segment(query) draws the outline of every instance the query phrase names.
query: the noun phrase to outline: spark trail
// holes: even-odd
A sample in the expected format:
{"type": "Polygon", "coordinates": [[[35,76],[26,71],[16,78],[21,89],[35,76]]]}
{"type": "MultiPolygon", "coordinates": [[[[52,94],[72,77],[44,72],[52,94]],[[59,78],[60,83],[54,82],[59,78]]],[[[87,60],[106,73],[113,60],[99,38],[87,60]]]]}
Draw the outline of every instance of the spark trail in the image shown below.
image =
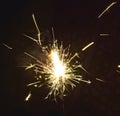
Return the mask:
{"type": "MultiPolygon", "coordinates": [[[[58,97],[63,99],[67,92],[69,92],[70,88],[72,89],[76,87],[76,84],[82,81],[89,84],[92,82],[89,80],[84,80],[82,76],[79,71],[81,69],[85,71],[87,71],[82,67],[81,63],[75,58],[79,58],[79,54],[77,53],[73,53],[75,54],[70,53],[70,48],[69,46],[65,48],[64,49],[62,42],[60,45],[58,42],[55,38],[53,28],[52,29],[53,40],[52,44],[45,45],[43,44],[45,43],[41,42],[41,38],[40,36],[41,34],[36,22],[35,17],[36,16],[32,15],[33,20],[35,24],[38,34],[38,38],[36,39],[30,36],[26,35],[25,36],[32,40],[34,42],[39,46],[41,50],[39,54],[38,52],[38,56],[35,56],[30,53],[26,52],[24,52],[27,56],[34,60],[34,62],[32,65],[31,61],[28,66],[25,67],[25,70],[27,70],[31,69],[35,72],[37,76],[36,81],[28,84],[27,86],[34,86],[38,88],[43,87],[41,86],[46,86],[49,88],[49,92],[45,98],[53,97],[53,99],[56,99],[58,97]],[[44,57],[41,56],[41,51],[43,55],[44,53],[44,57]],[[40,58],[38,57],[39,55],[40,57],[40,58]]],[[[26,98],[25,101],[28,101],[31,96],[31,91],[26,98]]],[[[86,49],[93,44],[95,43],[93,42],[84,48],[84,50],[86,49]]]]}
{"type": "Polygon", "coordinates": [[[84,51],[88,48],[94,44],[94,42],[92,42],[90,43],[83,48],[82,47],[82,51],[84,51]]]}
{"type": "Polygon", "coordinates": [[[98,19],[102,17],[113,5],[117,4],[117,2],[112,2],[109,6],[108,5],[106,9],[105,7],[105,9],[98,17],[98,19]]]}
{"type": "Polygon", "coordinates": [[[7,48],[11,50],[14,49],[12,47],[4,43],[2,44],[7,48]]]}
{"type": "Polygon", "coordinates": [[[98,35],[102,36],[109,36],[111,34],[104,33],[102,33],[98,35]]]}
{"type": "Polygon", "coordinates": [[[29,101],[29,100],[31,96],[31,92],[30,91],[28,95],[25,99],[25,101],[29,101]]]}

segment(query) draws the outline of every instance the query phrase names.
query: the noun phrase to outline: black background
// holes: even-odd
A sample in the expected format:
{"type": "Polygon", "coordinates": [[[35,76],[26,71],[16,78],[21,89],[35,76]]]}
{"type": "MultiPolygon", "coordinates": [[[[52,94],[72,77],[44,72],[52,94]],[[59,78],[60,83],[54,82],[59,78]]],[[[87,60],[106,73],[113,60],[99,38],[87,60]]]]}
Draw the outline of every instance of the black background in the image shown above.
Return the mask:
{"type": "Polygon", "coordinates": [[[0,95],[0,106],[1,116],[59,116],[63,115],[68,116],[114,116],[120,115],[120,73],[116,72],[116,70],[119,70],[116,65],[120,64],[120,56],[119,52],[120,48],[120,35],[119,31],[120,25],[120,7],[119,2],[115,5],[99,19],[97,18],[100,13],[113,1],[97,0],[88,1],[84,0],[62,0],[58,1],[52,0],[41,0],[37,1],[29,0],[14,0],[10,1],[6,0],[0,2],[0,73],[0,83],[1,88],[0,95]],[[33,94],[29,102],[24,101],[25,97],[28,93],[30,89],[25,86],[32,80],[33,75],[32,71],[26,71],[20,66],[27,62],[27,59],[24,59],[23,51],[29,51],[36,52],[33,49],[34,45],[27,39],[22,35],[23,33],[28,34],[35,36],[36,30],[31,16],[33,12],[36,17],[37,22],[41,31],[48,33],[48,30],[51,31],[51,27],[54,27],[56,37],[59,41],[63,41],[65,45],[71,44],[71,53],[78,52],[87,44],[92,41],[96,43],[89,48],[86,52],[82,53],[81,58],[82,64],[90,74],[83,74],[86,78],[91,80],[92,84],[89,85],[85,83],[81,82],[77,86],[74,90],[70,91],[67,97],[64,98],[64,111],[63,108],[63,102],[59,100],[57,103],[53,102],[51,99],[43,100],[48,90],[43,88],[39,89],[33,89],[33,94]],[[11,51],[1,44],[6,43],[14,48],[11,51]],[[109,33],[111,36],[103,37],[99,36],[100,33],[109,33]],[[101,82],[96,80],[96,78],[102,79],[106,82],[101,82]]]}

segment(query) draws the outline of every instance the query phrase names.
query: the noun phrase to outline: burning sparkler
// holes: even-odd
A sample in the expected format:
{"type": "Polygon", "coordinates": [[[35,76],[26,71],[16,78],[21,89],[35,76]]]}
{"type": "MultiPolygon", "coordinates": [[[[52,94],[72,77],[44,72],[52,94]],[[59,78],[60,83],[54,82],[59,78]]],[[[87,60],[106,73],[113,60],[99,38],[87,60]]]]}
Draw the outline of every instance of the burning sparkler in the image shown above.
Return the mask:
{"type": "MultiPolygon", "coordinates": [[[[85,82],[89,84],[92,82],[89,80],[85,80],[81,77],[83,76],[79,74],[78,69],[82,69],[85,71],[86,71],[82,66],[76,59],[75,61],[76,56],[78,59],[80,54],[76,53],[72,55],[69,50],[70,50],[70,47],[65,48],[64,49],[63,44],[58,44],[57,40],[55,40],[54,32],[52,27],[53,43],[45,46],[42,45],[45,44],[41,42],[40,33],[40,31],[37,25],[34,15],[32,15],[38,34],[38,38],[36,39],[32,38],[31,36],[25,35],[27,37],[37,43],[37,44],[41,49],[42,55],[43,53],[45,57],[43,60],[41,56],[41,59],[37,58],[37,56],[33,56],[31,53],[25,52],[24,52],[26,55],[30,57],[34,60],[34,64],[29,63],[31,64],[28,66],[26,66],[25,70],[32,69],[33,69],[38,77],[35,82],[29,84],[26,86],[34,86],[39,88],[40,87],[44,85],[46,85],[50,90],[48,94],[45,98],[47,99],[48,97],[53,96],[53,97],[55,100],[58,95],[60,98],[64,98],[62,97],[65,96],[66,92],[69,91],[69,87],[70,88],[74,89],[72,88],[76,87],[76,83],[78,83],[81,81],[85,82]]],[[[26,101],[28,101],[31,96],[31,91],[26,98],[26,101]]],[[[93,41],[90,45],[85,47],[83,51],[93,44],[95,43],[93,41]]]]}

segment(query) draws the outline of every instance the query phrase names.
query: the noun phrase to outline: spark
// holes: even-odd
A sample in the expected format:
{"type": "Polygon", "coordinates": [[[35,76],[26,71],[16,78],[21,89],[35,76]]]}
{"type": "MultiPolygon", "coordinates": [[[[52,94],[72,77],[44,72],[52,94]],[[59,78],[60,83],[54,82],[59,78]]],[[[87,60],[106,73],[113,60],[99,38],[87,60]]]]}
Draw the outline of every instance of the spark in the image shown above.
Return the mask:
{"type": "Polygon", "coordinates": [[[36,81],[38,82],[34,82],[27,85],[28,86],[34,85],[36,87],[38,86],[36,84],[40,83],[40,81],[36,81]]]}
{"type": "Polygon", "coordinates": [[[105,33],[101,33],[100,36],[109,36],[110,34],[105,33]]]}
{"type": "Polygon", "coordinates": [[[120,73],[120,71],[118,70],[115,71],[118,73],[120,73]]]}
{"type": "Polygon", "coordinates": [[[94,42],[92,42],[90,43],[83,48],[82,47],[82,51],[84,51],[88,48],[94,44],[94,42]]]}
{"type": "Polygon", "coordinates": [[[101,82],[105,82],[105,81],[99,78],[96,78],[96,80],[101,82]]]}
{"type": "Polygon", "coordinates": [[[118,68],[120,68],[120,65],[118,65],[118,68]]]}
{"type": "Polygon", "coordinates": [[[120,73],[120,69],[119,71],[120,67],[120,65],[117,66],[118,69],[115,71],[118,73],[120,73]]]}
{"type": "MultiPolygon", "coordinates": [[[[65,48],[64,49],[62,42],[60,45],[58,42],[55,38],[53,27],[52,30],[53,40],[51,44],[49,44],[45,45],[45,44],[41,42],[40,33],[40,31],[37,25],[34,15],[32,15],[34,22],[38,32],[38,37],[39,38],[35,39],[33,37],[26,35],[24,35],[36,43],[41,49],[40,54],[39,52],[39,57],[37,56],[32,55],[31,53],[25,52],[23,53],[32,59],[34,60],[34,61],[33,65],[31,62],[25,69],[27,70],[31,69],[35,72],[38,77],[37,77],[35,82],[32,82],[27,85],[28,86],[34,86],[40,88],[38,87],[47,86],[49,89],[49,91],[46,97],[44,98],[46,99],[51,96],[51,98],[52,96],[55,100],[57,96],[61,98],[63,98],[69,90],[75,88],[77,83],[81,82],[80,81],[90,84],[92,82],[89,80],[84,80],[82,76],[79,71],[81,69],[87,72],[80,62],[75,59],[80,57],[78,53],[73,53],[75,54],[70,53],[70,48],[69,46],[65,48]],[[43,57],[42,55],[41,57],[41,53],[45,56],[43,57]]],[[[84,48],[83,51],[93,44],[95,43],[93,42],[92,42],[84,48]]],[[[31,96],[31,93],[28,95],[31,96]]],[[[28,96],[27,98],[29,98],[28,96]]]]}
{"type": "Polygon", "coordinates": [[[29,101],[29,99],[30,99],[32,94],[31,93],[30,91],[29,93],[25,99],[25,101],[29,101]]]}
{"type": "Polygon", "coordinates": [[[32,64],[28,65],[30,66],[26,66],[25,70],[27,70],[34,67],[36,65],[32,64]]]}
{"type": "Polygon", "coordinates": [[[41,34],[37,24],[36,21],[34,14],[32,14],[33,20],[37,30],[38,34],[37,33],[38,37],[38,44],[41,45],[41,40],[40,36],[41,34]]]}
{"type": "Polygon", "coordinates": [[[14,49],[12,47],[4,43],[2,44],[7,48],[11,50],[14,49]]]}
{"type": "Polygon", "coordinates": [[[117,4],[117,2],[113,2],[108,6],[107,6],[103,12],[97,17],[100,18],[110,9],[113,5],[117,4]]]}

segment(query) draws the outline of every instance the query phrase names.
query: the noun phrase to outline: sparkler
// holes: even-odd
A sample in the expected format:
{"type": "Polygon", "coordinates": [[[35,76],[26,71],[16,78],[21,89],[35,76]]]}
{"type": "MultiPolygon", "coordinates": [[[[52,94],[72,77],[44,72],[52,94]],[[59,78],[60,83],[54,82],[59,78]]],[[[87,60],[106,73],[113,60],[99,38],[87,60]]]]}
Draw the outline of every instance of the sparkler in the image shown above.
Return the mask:
{"type": "MultiPolygon", "coordinates": [[[[34,60],[34,64],[30,63],[30,65],[26,66],[25,69],[26,70],[32,69],[36,74],[37,76],[36,81],[27,85],[28,86],[34,86],[38,88],[45,85],[46,86],[49,88],[49,92],[45,98],[46,99],[51,96],[51,98],[52,96],[55,100],[57,96],[61,98],[63,98],[69,90],[71,88],[75,88],[77,83],[78,83],[81,81],[82,81],[89,84],[92,82],[89,80],[84,80],[82,77],[82,75],[80,75],[78,70],[81,69],[85,71],[86,71],[82,66],[79,61],[76,60],[76,58],[79,58],[79,54],[78,53],[74,53],[73,56],[70,52],[70,48],[69,46],[65,48],[64,49],[62,42],[60,45],[55,38],[53,29],[52,27],[53,42],[52,44],[44,45],[45,44],[41,42],[40,34],[41,36],[41,34],[36,22],[35,17],[36,16],[32,15],[33,20],[35,24],[38,34],[38,38],[36,39],[30,36],[26,35],[24,35],[33,41],[40,47],[42,54],[44,54],[44,58],[41,56],[39,59],[38,57],[31,54],[32,53],[24,52],[26,55],[34,60]]],[[[31,91],[26,98],[25,100],[28,101],[31,96],[31,91]]],[[[83,51],[93,44],[95,43],[93,41],[90,45],[85,47],[83,51]]]]}

